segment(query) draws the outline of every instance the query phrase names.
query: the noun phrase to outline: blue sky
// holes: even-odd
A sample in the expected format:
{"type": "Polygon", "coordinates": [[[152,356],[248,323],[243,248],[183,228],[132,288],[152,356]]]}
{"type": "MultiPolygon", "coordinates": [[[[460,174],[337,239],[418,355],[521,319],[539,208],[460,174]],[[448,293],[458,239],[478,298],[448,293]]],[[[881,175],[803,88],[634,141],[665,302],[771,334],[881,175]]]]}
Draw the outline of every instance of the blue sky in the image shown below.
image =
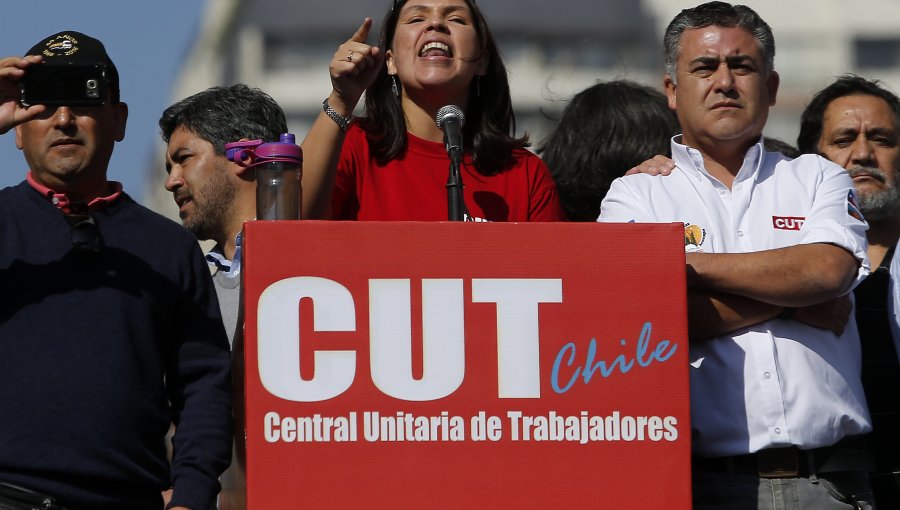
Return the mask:
{"type": "MultiPolygon", "coordinates": [[[[142,202],[147,171],[154,153],[162,150],[157,124],[160,113],[169,104],[173,80],[199,29],[199,18],[205,2],[200,0],[153,0],[140,2],[108,0],[43,0],[39,2],[21,1],[4,1],[2,6],[3,28],[0,32],[0,56],[21,55],[45,37],[63,30],[79,31],[102,41],[119,71],[123,100],[130,106],[126,138],[116,146],[110,166],[109,179],[122,182],[127,192],[137,201],[142,202]]],[[[14,132],[0,135],[0,188],[20,182],[28,171],[21,153],[15,146],[14,132]]]]}

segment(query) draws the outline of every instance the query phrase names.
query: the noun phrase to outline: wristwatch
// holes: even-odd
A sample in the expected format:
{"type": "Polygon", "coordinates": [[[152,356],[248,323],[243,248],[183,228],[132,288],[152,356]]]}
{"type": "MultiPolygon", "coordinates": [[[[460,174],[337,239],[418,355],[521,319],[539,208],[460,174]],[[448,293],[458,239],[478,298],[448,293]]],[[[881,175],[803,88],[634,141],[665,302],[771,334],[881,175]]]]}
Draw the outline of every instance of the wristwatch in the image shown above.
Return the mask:
{"type": "Polygon", "coordinates": [[[328,98],[326,97],[323,102],[323,110],[329,118],[330,118],[339,126],[341,130],[346,132],[350,127],[355,119],[352,113],[346,117],[340,115],[337,111],[332,108],[328,102],[328,98]]]}

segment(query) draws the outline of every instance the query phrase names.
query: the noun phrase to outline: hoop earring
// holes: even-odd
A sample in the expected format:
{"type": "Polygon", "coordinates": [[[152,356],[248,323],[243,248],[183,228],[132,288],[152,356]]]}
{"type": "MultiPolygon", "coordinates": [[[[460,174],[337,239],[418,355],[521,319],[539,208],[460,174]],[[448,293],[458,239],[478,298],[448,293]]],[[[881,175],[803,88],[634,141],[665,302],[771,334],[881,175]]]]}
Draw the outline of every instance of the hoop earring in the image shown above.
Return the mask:
{"type": "Polygon", "coordinates": [[[392,93],[397,97],[400,97],[399,87],[398,85],[397,76],[395,75],[391,75],[392,86],[391,84],[392,93]]]}

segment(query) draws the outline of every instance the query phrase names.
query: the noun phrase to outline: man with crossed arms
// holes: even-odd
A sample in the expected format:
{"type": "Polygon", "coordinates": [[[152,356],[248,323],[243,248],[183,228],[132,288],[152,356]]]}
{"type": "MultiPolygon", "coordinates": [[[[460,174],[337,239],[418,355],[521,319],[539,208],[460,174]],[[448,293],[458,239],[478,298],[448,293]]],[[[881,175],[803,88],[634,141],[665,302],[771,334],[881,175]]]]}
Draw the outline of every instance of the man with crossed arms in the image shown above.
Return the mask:
{"type": "Polygon", "coordinates": [[[714,1],[680,13],[667,27],[665,41],[667,73],[664,82],[670,105],[677,112],[683,133],[671,141],[676,168],[669,177],[636,174],[615,180],[601,207],[600,221],[684,222],[689,306],[694,503],[699,508],[816,508],[873,508],[867,473],[870,464],[854,442],[871,427],[860,379],[860,346],[855,324],[829,323],[820,317],[835,317],[835,313],[811,313],[817,306],[831,312],[851,305],[843,296],[868,274],[864,223],[856,205],[853,184],[843,169],[819,156],[808,155],[792,160],[763,148],[762,135],[770,107],[774,104],[780,78],[774,70],[774,40],[770,28],[752,9],[714,1]]]}

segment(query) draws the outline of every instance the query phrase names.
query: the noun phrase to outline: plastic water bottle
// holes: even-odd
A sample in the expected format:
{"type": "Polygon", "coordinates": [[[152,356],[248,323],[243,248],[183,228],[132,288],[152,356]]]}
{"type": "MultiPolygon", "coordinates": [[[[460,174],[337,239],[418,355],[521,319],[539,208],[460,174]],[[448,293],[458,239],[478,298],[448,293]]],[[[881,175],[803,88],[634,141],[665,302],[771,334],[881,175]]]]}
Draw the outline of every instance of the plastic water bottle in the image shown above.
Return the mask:
{"type": "Polygon", "coordinates": [[[283,133],[278,142],[264,143],[260,140],[233,142],[225,145],[227,159],[245,167],[255,169],[257,186],[256,195],[256,210],[257,220],[296,220],[300,218],[301,202],[302,150],[295,142],[295,136],[290,133],[283,133]]]}
{"type": "Polygon", "coordinates": [[[301,197],[302,151],[295,141],[294,134],[282,134],[279,141],[261,145],[255,151],[258,162],[256,169],[256,179],[257,183],[256,198],[257,220],[296,220],[300,218],[301,197]]]}

